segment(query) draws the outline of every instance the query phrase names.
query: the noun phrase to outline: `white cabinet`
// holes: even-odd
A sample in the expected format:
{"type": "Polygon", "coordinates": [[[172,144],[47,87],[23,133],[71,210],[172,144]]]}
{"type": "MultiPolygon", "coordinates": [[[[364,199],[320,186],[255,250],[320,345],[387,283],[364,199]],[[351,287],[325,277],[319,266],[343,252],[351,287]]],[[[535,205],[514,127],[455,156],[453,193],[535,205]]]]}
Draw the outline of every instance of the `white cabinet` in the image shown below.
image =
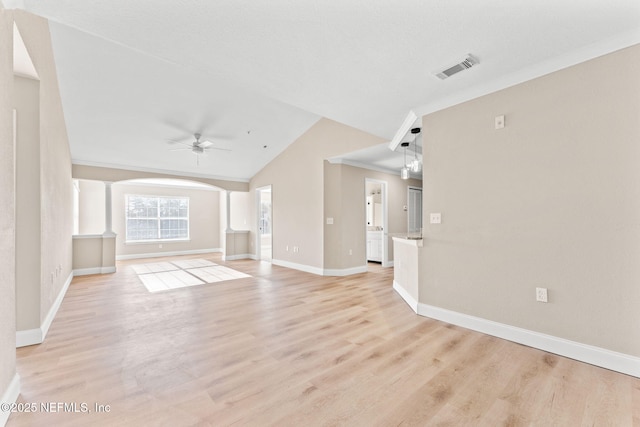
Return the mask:
{"type": "Polygon", "coordinates": [[[382,248],[383,240],[382,242],[383,232],[381,231],[367,231],[367,260],[372,261],[382,262],[382,248]]]}

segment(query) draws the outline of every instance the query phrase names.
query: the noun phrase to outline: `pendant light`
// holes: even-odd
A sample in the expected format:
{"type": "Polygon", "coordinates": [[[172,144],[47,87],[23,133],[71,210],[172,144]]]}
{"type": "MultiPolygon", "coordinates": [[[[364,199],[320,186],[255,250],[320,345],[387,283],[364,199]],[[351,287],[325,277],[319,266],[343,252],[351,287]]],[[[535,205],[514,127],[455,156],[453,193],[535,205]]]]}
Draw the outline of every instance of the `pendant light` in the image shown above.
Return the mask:
{"type": "Polygon", "coordinates": [[[403,167],[401,170],[401,179],[405,180],[409,179],[410,173],[409,168],[407,164],[406,157],[406,151],[407,147],[411,144],[408,142],[402,142],[401,145],[404,149],[404,162],[403,167]]]}
{"type": "Polygon", "coordinates": [[[421,129],[418,127],[411,129],[411,134],[415,135],[414,142],[414,158],[411,162],[409,166],[412,172],[417,173],[421,172],[422,168],[422,165],[417,155],[417,144],[418,134],[420,133],[421,129]]]}

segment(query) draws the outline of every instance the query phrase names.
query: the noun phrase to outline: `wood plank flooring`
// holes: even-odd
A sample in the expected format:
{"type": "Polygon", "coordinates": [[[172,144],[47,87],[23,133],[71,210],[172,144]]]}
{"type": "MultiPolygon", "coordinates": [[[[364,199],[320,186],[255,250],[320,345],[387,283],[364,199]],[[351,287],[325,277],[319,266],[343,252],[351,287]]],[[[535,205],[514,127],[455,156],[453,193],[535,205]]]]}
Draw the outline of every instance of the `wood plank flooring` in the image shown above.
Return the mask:
{"type": "Polygon", "coordinates": [[[392,289],[393,270],[373,267],[370,272],[342,278],[322,277],[254,261],[221,262],[219,255],[153,259],[157,262],[203,258],[248,274],[247,278],[149,294],[131,267],[142,260],[121,261],[115,274],[74,278],[44,344],[17,349],[17,363],[23,386],[18,403],[75,403],[78,411],[84,402],[92,412],[37,412],[12,414],[7,426],[146,426],[245,425],[256,426],[388,426],[405,425],[476,426],[640,426],[640,379],[634,378],[482,334],[415,315],[392,289]],[[95,405],[109,405],[109,412],[95,412],[95,405]]]}

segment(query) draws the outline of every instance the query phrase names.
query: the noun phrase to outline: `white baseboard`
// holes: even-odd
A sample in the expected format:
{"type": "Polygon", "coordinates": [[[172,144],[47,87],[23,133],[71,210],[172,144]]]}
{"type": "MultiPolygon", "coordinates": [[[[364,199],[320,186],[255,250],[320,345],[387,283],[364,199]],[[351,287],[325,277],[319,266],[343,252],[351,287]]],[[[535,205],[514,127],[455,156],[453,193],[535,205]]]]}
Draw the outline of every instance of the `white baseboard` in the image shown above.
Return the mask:
{"type": "Polygon", "coordinates": [[[195,254],[218,253],[224,251],[220,248],[212,248],[208,249],[191,250],[181,251],[173,251],[153,253],[134,254],[122,255],[117,255],[115,260],[125,260],[146,258],[150,258],[170,256],[190,255],[195,254]]]}
{"type": "Polygon", "coordinates": [[[43,332],[41,328],[34,328],[36,329],[22,330],[16,331],[16,348],[28,346],[42,343],[44,339],[43,332]]]}
{"type": "Polygon", "coordinates": [[[386,268],[389,267],[394,267],[394,261],[388,261],[385,263],[384,261],[381,265],[386,268]]]}
{"type": "Polygon", "coordinates": [[[368,267],[365,265],[363,266],[354,267],[343,269],[324,269],[323,274],[325,276],[346,276],[356,274],[364,273],[368,271],[368,267]]]}
{"type": "MultiPolygon", "coordinates": [[[[3,394],[0,403],[7,403],[11,404],[16,402],[19,395],[21,387],[20,382],[20,378],[17,372],[3,394]]],[[[10,411],[0,411],[0,426],[5,426],[11,413],[10,411]]]]}
{"type": "Polygon", "coordinates": [[[68,277],[46,316],[40,327],[33,329],[16,331],[16,347],[22,347],[41,343],[43,342],[64,298],[74,276],[73,271],[68,277]]]}
{"type": "Polygon", "coordinates": [[[305,265],[282,260],[272,259],[272,264],[293,269],[310,273],[318,275],[323,275],[324,272],[322,268],[305,265]]]}
{"type": "Polygon", "coordinates": [[[236,255],[231,255],[229,256],[223,255],[222,258],[223,261],[230,261],[244,259],[255,259],[255,256],[251,254],[238,254],[236,255]]]}
{"type": "Polygon", "coordinates": [[[418,314],[435,319],[529,346],[587,363],[640,378],[640,358],[629,355],[536,332],[492,321],[429,305],[418,303],[418,314]]]}
{"type": "Polygon", "coordinates": [[[73,270],[74,277],[79,276],[98,274],[108,274],[116,272],[116,266],[110,267],[99,267],[91,268],[77,269],[73,270]]]}
{"type": "Polygon", "coordinates": [[[395,279],[393,282],[393,288],[403,299],[411,308],[415,313],[418,313],[418,302],[399,284],[395,279]]]}

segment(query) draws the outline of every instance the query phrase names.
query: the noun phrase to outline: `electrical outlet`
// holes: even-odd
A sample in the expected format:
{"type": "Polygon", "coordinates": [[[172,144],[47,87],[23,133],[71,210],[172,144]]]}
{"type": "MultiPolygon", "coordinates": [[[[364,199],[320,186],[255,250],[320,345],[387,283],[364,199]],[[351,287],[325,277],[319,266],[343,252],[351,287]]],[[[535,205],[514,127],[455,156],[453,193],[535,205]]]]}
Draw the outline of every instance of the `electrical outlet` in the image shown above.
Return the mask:
{"type": "Polygon", "coordinates": [[[545,303],[548,302],[548,295],[547,288],[541,288],[537,287],[536,290],[536,301],[545,303]]]}
{"type": "Polygon", "coordinates": [[[430,223],[433,224],[440,224],[441,222],[441,214],[439,213],[430,213],[430,223]]]}

